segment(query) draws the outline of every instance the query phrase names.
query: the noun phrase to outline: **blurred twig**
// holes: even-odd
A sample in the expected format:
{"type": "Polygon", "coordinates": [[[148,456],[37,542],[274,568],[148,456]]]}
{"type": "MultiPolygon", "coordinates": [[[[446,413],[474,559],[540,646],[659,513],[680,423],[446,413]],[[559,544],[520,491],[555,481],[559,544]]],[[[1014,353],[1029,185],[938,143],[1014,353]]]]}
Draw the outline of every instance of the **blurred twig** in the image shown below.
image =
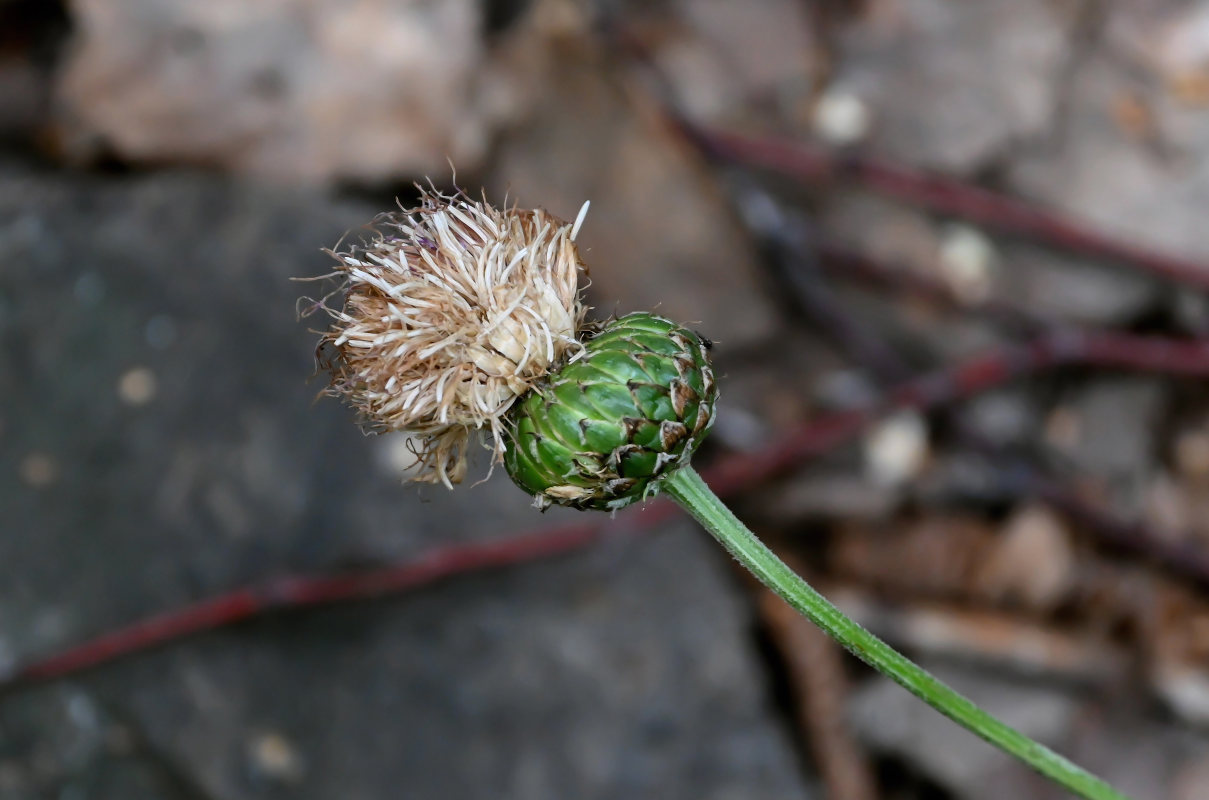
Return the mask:
{"type": "Polygon", "coordinates": [[[884,383],[898,382],[909,377],[912,371],[890,346],[848,312],[835,296],[822,273],[822,259],[817,232],[804,217],[786,212],[772,197],[752,184],[745,176],[734,176],[731,181],[734,206],[765,252],[765,262],[806,319],[826,337],[834,341],[859,364],[868,368],[884,383]]]}
{"type": "MultiPolygon", "coordinates": [[[[87,641],[48,658],[30,663],[0,677],[0,693],[22,684],[55,678],[81,671],[188,636],[286,610],[297,610],[340,602],[369,599],[407,592],[453,575],[474,572],[548,558],[584,548],[596,541],[604,531],[603,526],[587,523],[509,537],[493,542],[437,548],[415,558],[377,569],[333,575],[285,577],[218,596],[145,619],[87,641]]],[[[640,524],[653,525],[670,517],[671,508],[662,506],[634,520],[640,524]]]]}
{"type": "Polygon", "coordinates": [[[798,427],[767,448],[753,453],[732,455],[706,473],[717,492],[728,492],[748,488],[791,467],[806,458],[818,456],[858,435],[877,419],[890,412],[903,409],[934,410],[1027,375],[1059,366],[1084,366],[1204,378],[1209,378],[1209,342],[1191,342],[1177,339],[1120,333],[1065,330],[1039,336],[1025,343],[1007,345],[904,382],[887,391],[879,403],[830,414],[798,427]]]}
{"type": "Polygon", "coordinates": [[[1153,250],[1120,239],[1063,216],[953,178],[929,174],[908,167],[855,152],[837,151],[805,142],[727,132],[700,126],[673,116],[674,125],[711,157],[769,169],[810,183],[843,178],[918,207],[958,217],[1000,231],[1024,236],[1073,252],[1120,262],[1187,286],[1209,290],[1209,264],[1153,250]]]}

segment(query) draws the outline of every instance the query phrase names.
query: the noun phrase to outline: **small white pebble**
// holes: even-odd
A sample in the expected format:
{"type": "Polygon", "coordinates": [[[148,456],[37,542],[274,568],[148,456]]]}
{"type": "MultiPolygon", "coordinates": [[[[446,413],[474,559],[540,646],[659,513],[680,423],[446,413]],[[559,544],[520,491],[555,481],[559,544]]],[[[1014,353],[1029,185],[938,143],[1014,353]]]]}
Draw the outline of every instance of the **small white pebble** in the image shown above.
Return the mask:
{"type": "Polygon", "coordinates": [[[375,443],[377,447],[377,461],[384,470],[392,475],[402,478],[410,477],[421,466],[412,448],[419,449],[422,445],[422,439],[403,433],[393,433],[390,435],[379,437],[375,443]]]}
{"type": "Polygon", "coordinates": [[[946,227],[942,234],[939,250],[939,264],[944,280],[960,301],[972,305],[984,302],[990,297],[993,287],[993,271],[996,255],[994,246],[990,239],[978,229],[966,225],[957,224],[946,227]]]}
{"type": "Polygon", "coordinates": [[[846,91],[832,88],[826,91],[818,100],[813,111],[811,122],[815,133],[818,137],[829,144],[840,146],[853,144],[867,137],[871,123],[871,116],[868,106],[856,95],[846,91]]]}
{"type": "Polygon", "coordinates": [[[1209,679],[1201,672],[1184,665],[1169,664],[1160,666],[1156,669],[1155,684],[1157,693],[1167,704],[1177,716],[1195,725],[1209,725],[1209,679]]]}
{"type": "Polygon", "coordinates": [[[301,759],[293,746],[285,737],[278,733],[264,733],[256,736],[249,742],[247,751],[250,764],[257,775],[277,782],[292,783],[300,779],[303,772],[301,759]]]}
{"type": "Polygon", "coordinates": [[[148,367],[137,367],[129,370],[121,376],[118,385],[118,394],[122,401],[133,406],[141,406],[147,404],[155,397],[157,390],[157,383],[155,375],[148,367]]]}
{"type": "Polygon", "coordinates": [[[19,466],[19,473],[23,481],[28,485],[34,488],[44,488],[52,484],[57,480],[59,472],[58,465],[49,455],[41,452],[30,452],[21,462],[19,466]]]}
{"type": "Polygon", "coordinates": [[[903,411],[883,420],[866,437],[864,446],[867,471],[869,479],[882,486],[897,486],[916,476],[924,466],[928,455],[928,431],[926,422],[920,414],[910,411],[903,411]]]}

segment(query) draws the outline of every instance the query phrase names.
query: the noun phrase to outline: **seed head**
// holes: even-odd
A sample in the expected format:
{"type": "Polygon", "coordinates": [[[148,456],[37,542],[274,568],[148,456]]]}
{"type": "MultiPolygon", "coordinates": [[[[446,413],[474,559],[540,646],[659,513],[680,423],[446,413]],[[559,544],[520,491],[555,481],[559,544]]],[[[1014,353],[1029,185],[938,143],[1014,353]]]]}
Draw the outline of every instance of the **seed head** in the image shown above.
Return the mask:
{"type": "Polygon", "coordinates": [[[665,477],[687,465],[715,419],[717,391],[709,355],[710,343],[689,329],[656,315],[639,312],[605,323],[586,341],[583,357],[567,365],[535,387],[509,415],[510,445],[505,456],[505,467],[515,483],[534,497],[537,508],[558,504],[581,509],[615,510],[658,493],[665,477]]]}
{"type": "Polygon", "coordinates": [[[333,321],[319,348],[330,357],[331,384],[326,391],[356,408],[366,429],[376,432],[399,431],[414,434],[421,471],[415,480],[453,484],[461,481],[466,472],[466,451],[473,430],[487,429],[496,461],[504,454],[503,415],[534,383],[583,351],[576,337],[586,311],[579,298],[579,273],[586,270],[573,243],[587,206],[573,225],[540,210],[497,209],[458,192],[450,196],[422,188],[419,207],[380,215],[374,222],[372,237],[358,246],[333,252],[346,297],[342,310],[325,308],[333,321]]]}

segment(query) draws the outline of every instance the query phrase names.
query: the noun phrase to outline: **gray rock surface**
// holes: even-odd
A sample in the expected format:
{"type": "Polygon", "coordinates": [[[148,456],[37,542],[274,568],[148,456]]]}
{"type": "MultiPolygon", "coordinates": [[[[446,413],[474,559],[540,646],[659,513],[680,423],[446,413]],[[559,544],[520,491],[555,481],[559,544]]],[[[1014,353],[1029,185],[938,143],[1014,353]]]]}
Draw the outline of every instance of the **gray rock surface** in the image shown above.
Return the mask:
{"type": "Polygon", "coordinates": [[[1042,135],[1050,125],[1063,66],[1069,20],[1056,5],[1038,0],[998,0],[953,5],[939,0],[870,3],[872,10],[840,38],[834,83],[870,104],[873,121],[872,139],[876,149],[924,166],[960,172],[974,171],[1001,156],[1012,145],[1042,135]]]}
{"type": "Polygon", "coordinates": [[[87,160],[109,151],[132,163],[198,163],[285,180],[369,179],[443,171],[448,157],[467,170],[482,162],[494,130],[515,113],[525,76],[509,77],[506,65],[492,63],[480,32],[483,22],[479,4],[469,0],[429,2],[285,2],[262,4],[225,0],[197,3],[168,0],[71,0],[73,38],[57,84],[56,131],[63,149],[72,159],[87,160]]]}
{"type": "Polygon", "coordinates": [[[1025,196],[1087,220],[1134,243],[1202,259],[1207,253],[1202,213],[1209,199],[1209,125],[1204,110],[1205,57],[1209,44],[1203,23],[1205,4],[1165,2],[1106,3],[1101,34],[1083,43],[1063,94],[1067,97],[1052,145],[1023,154],[1011,164],[1010,177],[1015,189],[1025,196]]]}
{"type": "MultiPolygon", "coordinates": [[[[5,521],[0,543],[0,657],[11,665],[169,607],[287,572],[320,571],[408,556],[447,542],[482,540],[559,521],[559,515],[537,516],[504,476],[454,492],[401,486],[384,439],[364,438],[335,401],[314,402],[312,336],[295,319],[294,298],[309,287],[286,279],[324,272],[328,258],[318,250],[373,214],[361,204],[177,173],[134,179],[41,174],[0,166],[0,482],[5,521]]],[[[743,605],[725,573],[725,557],[685,521],[649,538],[620,537],[576,556],[455,580],[396,599],[271,618],[208,634],[74,678],[0,698],[0,796],[7,798],[324,798],[809,797],[787,736],[773,714],[743,605]]]]}
{"type": "Polygon", "coordinates": [[[1163,285],[1140,271],[1107,267],[1103,264],[1028,244],[1009,242],[1002,249],[1002,262],[996,272],[993,294],[996,298],[1016,305],[1048,320],[1100,327],[1129,325],[1155,309],[1163,295],[1163,285]]]}
{"type": "MultiPolygon", "coordinates": [[[[1101,378],[1090,382],[1071,393],[1071,399],[1063,406],[1070,411],[1072,424],[1069,437],[1051,435],[1051,441],[1079,474],[1126,482],[1138,482],[1148,474],[1158,445],[1157,428],[1166,407],[1168,394],[1162,381],[1147,377],[1128,376],[1101,378]]],[[[1051,431],[1057,430],[1051,421],[1051,431]]]]}

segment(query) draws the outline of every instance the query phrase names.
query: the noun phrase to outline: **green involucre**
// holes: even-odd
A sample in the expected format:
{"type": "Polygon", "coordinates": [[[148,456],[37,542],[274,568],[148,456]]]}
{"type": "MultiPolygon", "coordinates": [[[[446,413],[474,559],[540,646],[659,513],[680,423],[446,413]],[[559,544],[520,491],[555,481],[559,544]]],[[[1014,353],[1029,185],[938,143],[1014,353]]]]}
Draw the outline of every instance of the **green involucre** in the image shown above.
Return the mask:
{"type": "Polygon", "coordinates": [[[598,335],[585,342],[585,353],[537,385],[510,413],[505,466],[513,480],[534,497],[540,508],[554,503],[582,509],[614,510],[655,493],[658,480],[688,461],[713,422],[717,392],[709,359],[709,344],[691,330],[652,314],[635,313],[606,324],[598,335]]]}

